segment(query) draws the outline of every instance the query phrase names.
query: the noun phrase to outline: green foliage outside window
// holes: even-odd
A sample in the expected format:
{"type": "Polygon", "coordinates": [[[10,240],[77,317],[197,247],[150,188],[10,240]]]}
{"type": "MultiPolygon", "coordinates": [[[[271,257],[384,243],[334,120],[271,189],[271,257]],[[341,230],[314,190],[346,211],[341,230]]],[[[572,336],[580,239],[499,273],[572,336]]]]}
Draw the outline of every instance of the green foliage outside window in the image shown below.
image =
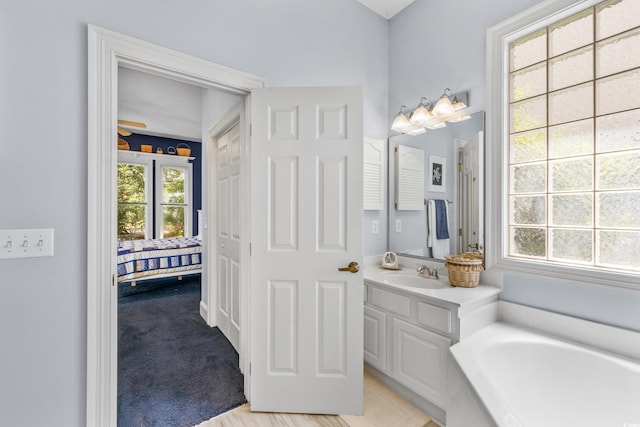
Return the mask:
{"type": "Polygon", "coordinates": [[[139,240],[145,238],[145,211],[146,207],[145,194],[145,166],[120,163],[118,165],[118,186],[117,190],[118,204],[117,214],[118,216],[118,240],[139,240]]]}
{"type": "Polygon", "coordinates": [[[182,237],[185,235],[185,211],[186,207],[185,202],[185,169],[179,168],[162,168],[162,188],[163,220],[163,238],[182,237]]]}

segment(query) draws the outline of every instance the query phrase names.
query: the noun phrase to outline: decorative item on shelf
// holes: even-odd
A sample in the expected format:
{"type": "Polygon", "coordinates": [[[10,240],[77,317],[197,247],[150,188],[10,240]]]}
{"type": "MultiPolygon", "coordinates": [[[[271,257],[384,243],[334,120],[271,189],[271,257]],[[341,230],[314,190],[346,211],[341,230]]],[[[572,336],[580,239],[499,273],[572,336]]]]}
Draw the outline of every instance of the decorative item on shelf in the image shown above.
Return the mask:
{"type": "Polygon", "coordinates": [[[176,149],[179,156],[189,156],[191,152],[190,146],[185,143],[181,143],[177,145],[176,149]]]}
{"type": "Polygon", "coordinates": [[[157,148],[156,153],[157,154],[163,154],[163,149],[161,148],[157,148]]]}
{"type": "Polygon", "coordinates": [[[176,148],[173,146],[169,146],[167,149],[167,154],[174,155],[176,154],[176,148]]]}
{"type": "Polygon", "coordinates": [[[452,123],[469,119],[471,115],[465,114],[464,109],[467,108],[467,93],[452,94],[451,89],[447,88],[434,106],[429,105],[426,97],[422,97],[416,108],[411,112],[406,112],[406,106],[402,106],[400,111],[392,123],[391,130],[404,134],[415,135],[425,133],[427,129],[437,129],[445,127],[447,122],[452,123]]]}
{"type": "Polygon", "coordinates": [[[141,152],[151,153],[152,151],[152,145],[145,144],[141,144],[140,149],[141,152]]]}
{"type": "Polygon", "coordinates": [[[124,139],[120,137],[118,137],[118,147],[117,145],[118,150],[126,150],[126,151],[130,150],[130,146],[128,142],[124,139]]]}
{"type": "Polygon", "coordinates": [[[388,269],[395,270],[399,270],[400,268],[398,264],[398,261],[396,253],[392,252],[386,252],[383,257],[382,266],[383,268],[388,269]]]}
{"type": "Polygon", "coordinates": [[[480,273],[484,268],[484,259],[483,255],[477,252],[466,252],[458,255],[450,256],[445,256],[446,261],[445,268],[447,268],[449,272],[449,281],[452,286],[471,288],[478,286],[480,273]]]}

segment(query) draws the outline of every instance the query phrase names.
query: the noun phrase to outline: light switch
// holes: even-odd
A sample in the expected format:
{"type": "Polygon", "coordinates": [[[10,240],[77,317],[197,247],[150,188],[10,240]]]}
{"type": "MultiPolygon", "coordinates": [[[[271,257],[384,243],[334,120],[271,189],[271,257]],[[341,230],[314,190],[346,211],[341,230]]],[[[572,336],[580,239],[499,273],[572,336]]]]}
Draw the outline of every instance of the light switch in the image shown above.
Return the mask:
{"type": "Polygon", "coordinates": [[[400,219],[396,219],[395,224],[395,231],[399,233],[402,231],[402,221],[400,219]]]}
{"type": "Polygon", "coordinates": [[[378,234],[379,232],[379,220],[372,220],[372,234],[378,234]]]}
{"type": "Polygon", "coordinates": [[[17,230],[0,230],[0,259],[23,258],[53,256],[54,252],[54,229],[19,229],[17,230]]]}

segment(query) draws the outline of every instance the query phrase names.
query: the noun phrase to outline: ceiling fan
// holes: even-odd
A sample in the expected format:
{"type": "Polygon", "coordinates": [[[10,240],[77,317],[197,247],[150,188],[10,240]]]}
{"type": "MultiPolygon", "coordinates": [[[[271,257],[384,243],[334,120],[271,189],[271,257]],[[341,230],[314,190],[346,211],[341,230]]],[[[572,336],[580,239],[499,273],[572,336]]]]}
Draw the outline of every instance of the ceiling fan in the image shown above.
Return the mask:
{"type": "MultiPolygon", "coordinates": [[[[118,149],[125,150],[129,150],[129,145],[127,141],[120,136],[128,137],[133,133],[125,129],[120,126],[117,127],[118,137],[118,149]]],[[[124,120],[118,120],[118,125],[142,128],[147,128],[146,124],[139,122],[124,120]]]]}
{"type": "MultiPolygon", "coordinates": [[[[145,128],[147,127],[145,123],[125,120],[118,120],[118,125],[120,125],[132,127],[145,128]]],[[[122,128],[123,127],[118,126],[117,131],[118,129],[118,134],[122,136],[130,136],[132,133],[126,129],[122,128]]]]}

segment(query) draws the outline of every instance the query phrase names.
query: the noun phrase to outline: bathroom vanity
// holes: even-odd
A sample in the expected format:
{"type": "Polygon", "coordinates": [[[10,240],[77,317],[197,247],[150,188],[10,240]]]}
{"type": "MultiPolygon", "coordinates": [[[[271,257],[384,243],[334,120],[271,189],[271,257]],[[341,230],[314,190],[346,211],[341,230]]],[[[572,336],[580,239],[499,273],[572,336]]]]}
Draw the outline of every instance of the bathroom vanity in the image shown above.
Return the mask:
{"type": "Polygon", "coordinates": [[[390,270],[382,268],[379,257],[371,257],[365,261],[364,278],[365,291],[364,324],[364,359],[370,372],[438,421],[443,422],[445,418],[447,390],[447,364],[450,346],[497,320],[497,303],[499,288],[490,286],[480,285],[474,288],[458,288],[450,286],[443,265],[413,258],[399,257],[399,270],[390,270]],[[415,268],[424,265],[441,268],[439,279],[420,277],[415,268]]]}

